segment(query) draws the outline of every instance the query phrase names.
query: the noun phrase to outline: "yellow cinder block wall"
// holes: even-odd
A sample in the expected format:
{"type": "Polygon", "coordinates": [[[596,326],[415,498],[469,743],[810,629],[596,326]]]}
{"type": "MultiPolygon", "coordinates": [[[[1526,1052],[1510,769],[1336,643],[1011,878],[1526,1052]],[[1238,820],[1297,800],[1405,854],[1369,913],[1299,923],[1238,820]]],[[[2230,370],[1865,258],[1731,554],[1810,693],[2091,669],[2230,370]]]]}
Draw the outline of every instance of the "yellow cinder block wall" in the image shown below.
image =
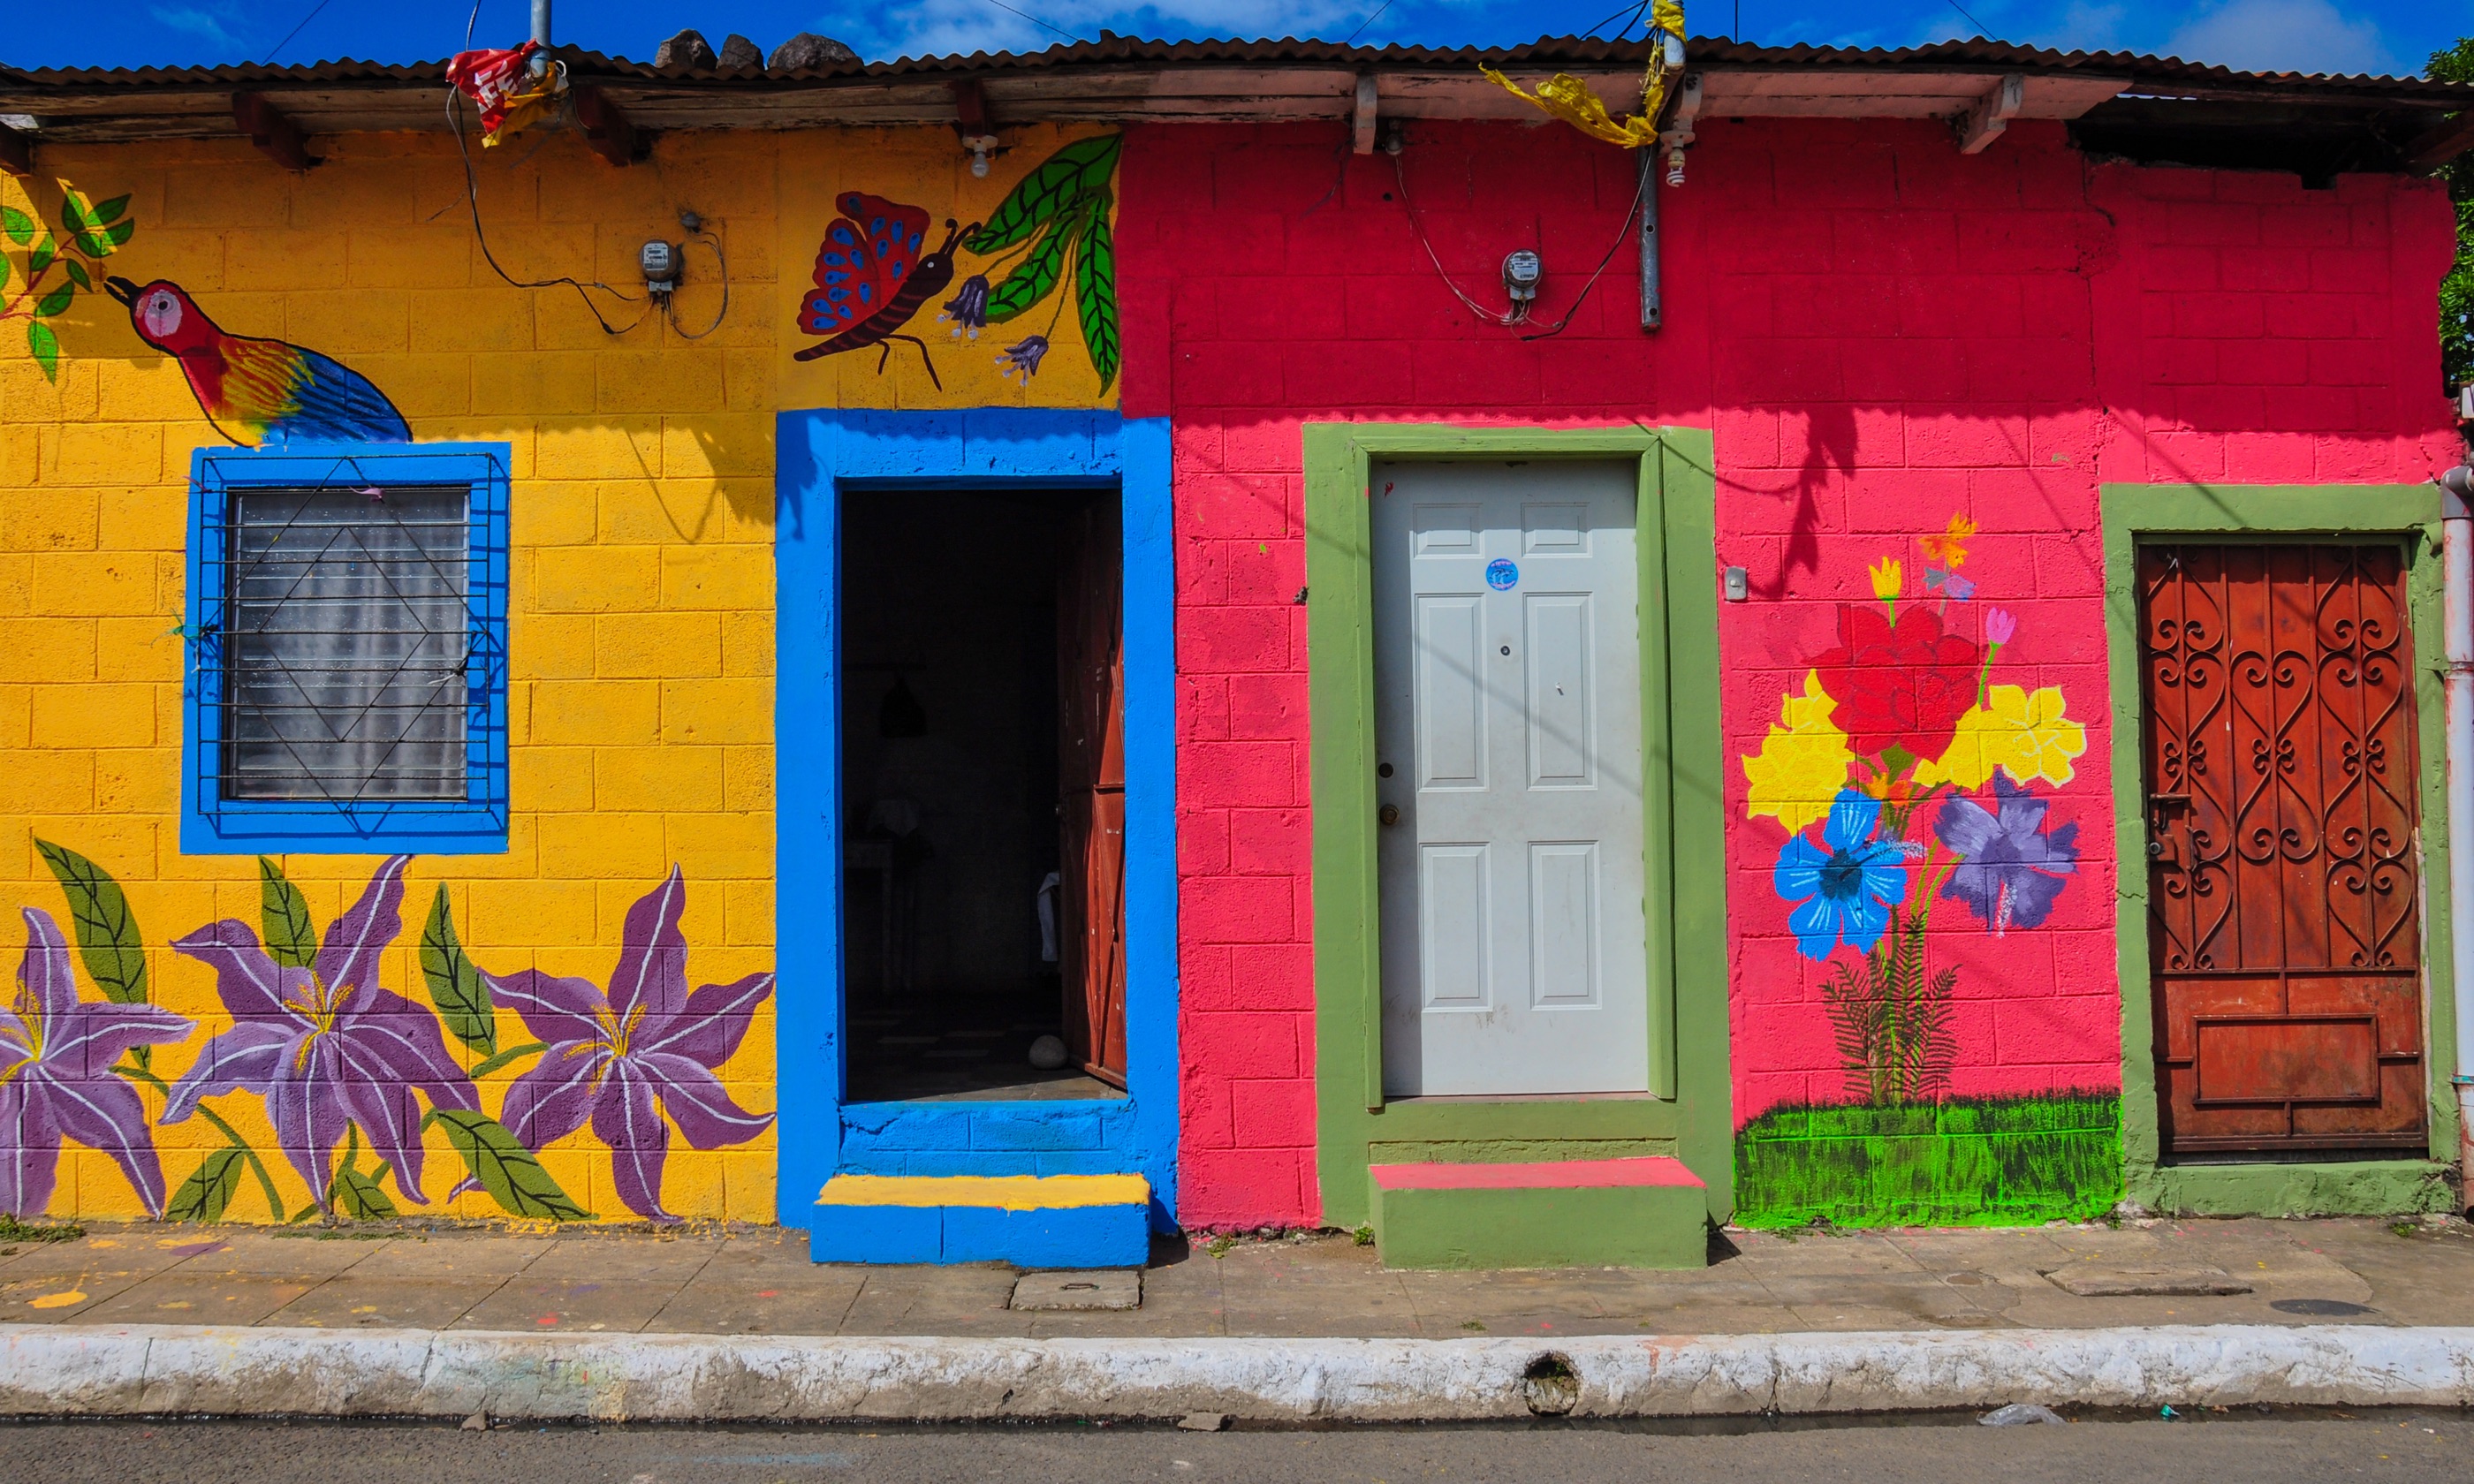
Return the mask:
{"type": "MultiPolygon", "coordinates": [[[[628,905],[681,869],[690,988],[773,967],[772,566],[779,135],[715,133],[662,138],[649,161],[619,170],[586,153],[572,135],[474,151],[489,245],[512,276],[598,278],[636,293],[641,242],[682,239],[678,211],[692,208],[719,237],[728,260],[729,308],[710,334],[691,341],[639,304],[594,296],[622,334],[605,334],[570,288],[511,288],[481,258],[452,141],[405,134],[316,139],[317,169],[288,174],[239,141],[41,148],[33,179],[0,177],[0,203],[57,231],[65,181],[95,203],[128,194],[132,235],[105,266],[138,282],[173,280],[230,334],[281,339],[332,356],[383,389],[421,440],[504,440],[513,449],[510,733],[514,813],[505,854],[415,857],[383,986],[427,1009],[416,945],[441,882],[471,958],[491,974],[534,968],[608,984],[628,905]]],[[[231,1026],[208,969],[167,945],[219,918],[259,924],[259,868],[246,855],[183,856],[179,846],[184,560],[191,451],[223,444],[176,366],[138,339],[122,305],[94,291],[47,320],[61,347],[55,381],[30,353],[24,248],[11,241],[0,294],[0,942],[12,993],[25,907],[70,927],[69,903],[34,844],[49,840],[86,856],[120,882],[146,943],[153,1002],[196,1023],[185,1041],[152,1050],[153,1075],[175,1084],[209,1037],[231,1026]]],[[[660,1198],[678,1216],[770,1221],[775,1212],[773,1132],[716,1152],[692,1150],[672,1129],[660,1198]]],[[[51,1214],[142,1218],[145,1207],[114,1160],[71,1138],[61,1150],[51,1214]]],[[[591,1126],[543,1151],[542,1164],[574,1201],[600,1218],[630,1219],[591,1126]]],[[[317,1210],[312,1191],[281,1157],[260,1097],[243,1089],[205,1102],[259,1153],[286,1217],[317,1210]]],[[[295,854],[279,860],[322,931],[368,882],[378,859],[295,854]]],[[[405,1213],[504,1214],[481,1189],[451,1195],[466,1166],[433,1125],[417,1207],[388,1180],[385,1191],[405,1213]]],[[[203,1116],[165,1126],[161,1091],[138,1082],[169,1193],[228,1142],[203,1116]]],[[[742,1109],[775,1108],[770,998],[718,1075],[742,1109]]],[[[675,311],[692,332],[722,305],[716,256],[696,242],[675,311]]],[[[227,1219],[266,1220],[269,1206],[253,1172],[230,1199],[227,1219]]],[[[495,1114],[525,1057],[481,1079],[481,1108],[495,1114]]],[[[501,1006],[499,1047],[539,1039],[501,1006]]],[[[81,964],[79,994],[102,997],[81,964]]],[[[449,1036],[468,1070],[478,1056],[449,1036]]]]}

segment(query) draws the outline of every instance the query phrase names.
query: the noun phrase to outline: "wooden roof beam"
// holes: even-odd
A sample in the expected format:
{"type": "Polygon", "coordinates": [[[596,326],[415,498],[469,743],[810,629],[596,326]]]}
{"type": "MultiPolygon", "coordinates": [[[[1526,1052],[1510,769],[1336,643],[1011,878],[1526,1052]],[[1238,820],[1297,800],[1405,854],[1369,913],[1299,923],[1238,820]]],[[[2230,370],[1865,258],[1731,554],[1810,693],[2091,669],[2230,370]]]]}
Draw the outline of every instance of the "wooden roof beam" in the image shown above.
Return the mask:
{"type": "Polygon", "coordinates": [[[238,128],[261,153],[287,171],[305,172],[320,162],[308,154],[305,136],[295,123],[259,93],[242,91],[231,96],[232,114],[238,128]]]}
{"type": "Polygon", "coordinates": [[[1357,156],[1370,156],[1376,147],[1378,117],[1378,92],[1376,80],[1372,72],[1363,72],[1356,77],[1354,87],[1352,149],[1357,156]]]}
{"type": "Polygon", "coordinates": [[[649,144],[618,103],[600,89],[586,84],[572,86],[569,93],[589,147],[610,164],[622,168],[633,163],[649,144]]]}
{"type": "Polygon", "coordinates": [[[2470,108],[2420,134],[2406,146],[2405,169],[2416,173],[2436,171],[2474,145],[2474,108],[2470,108]]]}
{"type": "Polygon", "coordinates": [[[30,176],[33,172],[33,137],[12,127],[0,126],[0,171],[20,176],[30,176]]]}
{"type": "Polygon", "coordinates": [[[1972,155],[1983,152],[2006,128],[2007,122],[2018,114],[2025,102],[2025,78],[2016,73],[2001,77],[1978,99],[1953,121],[1961,155],[1972,155]]]}

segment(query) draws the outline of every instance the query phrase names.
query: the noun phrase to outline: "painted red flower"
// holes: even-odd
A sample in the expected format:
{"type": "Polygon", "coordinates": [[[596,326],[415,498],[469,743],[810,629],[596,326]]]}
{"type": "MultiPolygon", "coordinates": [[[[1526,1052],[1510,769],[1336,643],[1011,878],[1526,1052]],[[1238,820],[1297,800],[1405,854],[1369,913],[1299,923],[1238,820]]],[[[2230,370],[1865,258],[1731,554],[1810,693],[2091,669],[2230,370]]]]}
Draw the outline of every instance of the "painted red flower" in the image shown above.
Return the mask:
{"type": "Polygon", "coordinates": [[[1823,688],[1836,705],[1831,720],[1847,733],[1852,752],[1870,756],[1897,747],[1921,759],[1936,759],[1948,749],[1959,719],[1975,702],[1981,654],[1974,640],[1945,632],[1939,615],[1921,606],[1906,609],[1895,621],[1874,605],[1841,604],[1838,645],[1813,660],[1823,688]]]}

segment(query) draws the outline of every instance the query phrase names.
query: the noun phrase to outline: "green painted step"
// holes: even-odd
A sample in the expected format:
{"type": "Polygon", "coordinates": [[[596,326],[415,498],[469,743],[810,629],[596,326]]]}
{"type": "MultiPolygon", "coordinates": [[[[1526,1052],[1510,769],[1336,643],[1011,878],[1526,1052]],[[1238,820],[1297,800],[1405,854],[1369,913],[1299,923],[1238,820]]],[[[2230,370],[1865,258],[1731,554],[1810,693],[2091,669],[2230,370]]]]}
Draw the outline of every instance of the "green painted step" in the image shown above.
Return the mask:
{"type": "Polygon", "coordinates": [[[1390,1267],[1461,1269],[1614,1266],[1679,1269],[1706,1267],[1708,1248],[1705,1183],[1673,1157],[1533,1162],[1378,1164],[1370,1167],[1372,1223],[1380,1258],[1390,1267]]]}

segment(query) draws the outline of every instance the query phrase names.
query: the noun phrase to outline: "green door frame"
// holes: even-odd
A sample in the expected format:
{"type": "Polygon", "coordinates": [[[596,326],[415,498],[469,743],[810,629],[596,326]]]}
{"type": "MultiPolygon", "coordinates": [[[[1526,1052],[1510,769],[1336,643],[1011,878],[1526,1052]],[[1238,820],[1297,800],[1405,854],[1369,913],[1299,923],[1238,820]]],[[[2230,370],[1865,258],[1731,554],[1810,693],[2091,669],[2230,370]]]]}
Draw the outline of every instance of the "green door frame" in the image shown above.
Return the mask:
{"type": "Polygon", "coordinates": [[[2458,1117],[2450,1076],[2455,1023],[2447,921],[2448,874],[2438,490],[2434,484],[2295,486],[2105,484],[2100,488],[2113,735],[2112,774],[2116,806],[2118,969],[2122,993],[2122,1113],[2125,1194],[2152,1210],[2207,1214],[2393,1213],[2449,1209],[2446,1163],[2456,1153],[2458,1117]],[[2312,536],[2345,539],[2389,536],[2406,542],[2416,675],[2427,1090],[2432,1158],[2293,1162],[2161,1164],[2145,862],[2145,702],[2140,670],[2136,551],[2143,539],[2272,539],[2312,536]]]}
{"type": "Polygon", "coordinates": [[[1732,1093],[1729,1069],[1723,790],[1714,552],[1714,436],[1706,429],[1627,427],[1585,430],[1354,422],[1303,427],[1310,671],[1319,1176],[1326,1223],[1352,1227],[1368,1219],[1370,1164],[1429,1161],[1504,1161],[1659,1155],[1677,1157],[1707,1184],[1710,1217],[1723,1222],[1733,1211],[1732,1093]],[[1382,1089],[1370,467],[1377,460],[1635,461],[1638,468],[1637,520],[1651,1088],[1647,1095],[1384,1099],[1382,1089]],[[1679,872],[1677,841],[1705,842],[1679,872]]]}

